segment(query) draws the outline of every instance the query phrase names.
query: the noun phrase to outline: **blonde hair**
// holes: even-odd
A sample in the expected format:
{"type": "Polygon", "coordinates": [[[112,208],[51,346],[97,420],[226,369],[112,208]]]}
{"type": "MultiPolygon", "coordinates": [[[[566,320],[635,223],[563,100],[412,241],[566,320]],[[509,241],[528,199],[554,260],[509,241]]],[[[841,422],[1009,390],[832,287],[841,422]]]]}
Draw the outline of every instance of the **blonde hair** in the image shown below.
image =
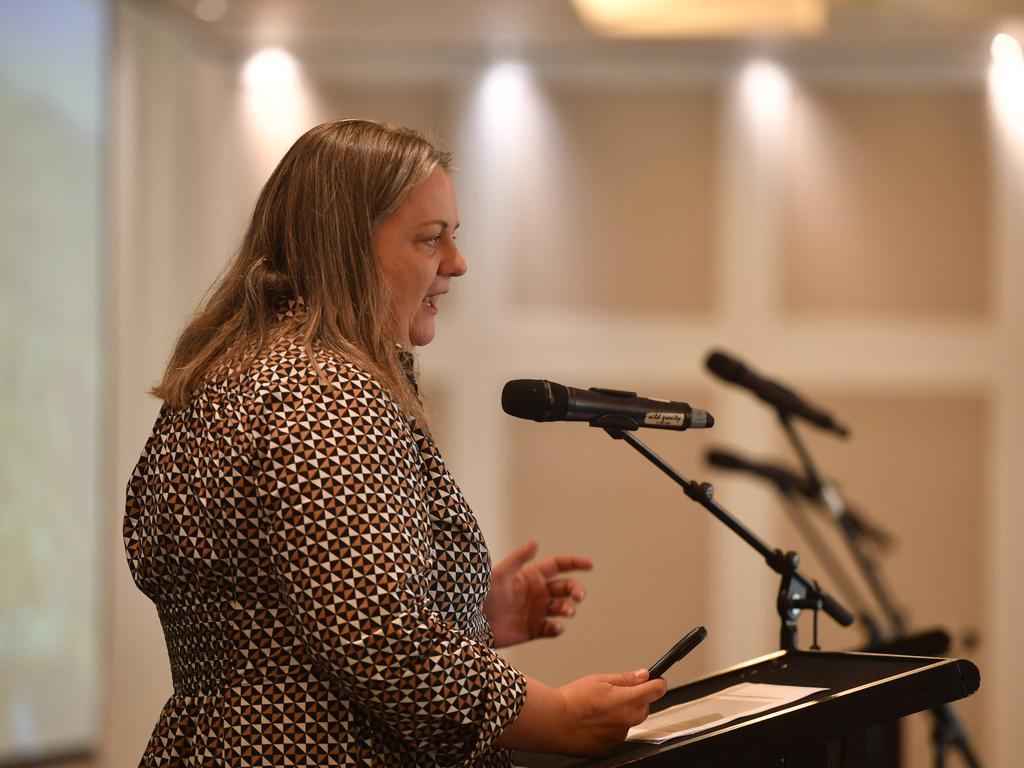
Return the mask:
{"type": "Polygon", "coordinates": [[[372,244],[376,227],[399,207],[413,187],[425,179],[437,166],[449,170],[453,157],[411,129],[365,120],[339,120],[316,126],[297,140],[280,162],[261,191],[240,247],[178,340],[163,377],[151,392],[174,407],[184,406],[209,372],[226,364],[235,374],[246,369],[275,332],[275,314],[288,299],[300,300],[306,309],[297,331],[311,360],[316,364],[315,346],[340,353],[377,376],[407,414],[422,420],[422,408],[396,357],[397,321],[372,244]]]}

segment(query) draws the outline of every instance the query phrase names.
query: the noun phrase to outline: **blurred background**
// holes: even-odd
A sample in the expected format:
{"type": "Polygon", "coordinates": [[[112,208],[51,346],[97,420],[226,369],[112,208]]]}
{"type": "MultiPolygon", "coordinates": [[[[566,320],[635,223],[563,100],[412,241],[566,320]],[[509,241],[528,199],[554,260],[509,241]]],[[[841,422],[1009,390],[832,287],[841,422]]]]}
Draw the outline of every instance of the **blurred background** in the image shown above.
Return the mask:
{"type": "MultiPolygon", "coordinates": [[[[763,482],[708,468],[705,452],[716,447],[797,467],[775,416],[749,394],[710,377],[702,361],[718,348],[795,387],[852,429],[847,441],[798,424],[823,472],[895,545],[872,553],[911,631],[941,626],[952,637],[948,655],[972,658],[982,670],[981,692],[956,706],[985,765],[1009,767],[1024,750],[1020,701],[1024,523],[1024,301],[1024,2],[1001,0],[0,0],[0,763],[109,768],[135,765],[172,684],[156,611],[132,585],[120,541],[123,489],[160,404],[145,393],[160,375],[176,336],[237,244],[260,186],[292,140],[314,124],[339,117],[368,117],[417,127],[455,151],[467,273],[441,305],[438,338],[419,355],[431,423],[497,557],[533,536],[546,554],[573,550],[595,558],[586,604],[562,638],[508,651],[519,667],[556,685],[591,671],[627,670],[649,663],[695,623],[708,626],[710,639],[668,675],[675,684],[777,649],[776,579],[759,557],[625,445],[583,425],[516,422],[499,410],[500,386],[510,378],[546,378],[576,387],[613,387],[692,403],[716,415],[714,430],[640,435],[687,476],[715,482],[719,501],[772,545],[801,552],[804,569],[849,604],[883,617],[827,519],[808,507],[794,519],[763,482]],[[823,557],[800,530],[809,524],[834,554],[823,557]]],[[[905,765],[931,765],[930,721],[918,714],[904,728],[905,765]]],[[[840,628],[821,618],[822,645],[835,651],[865,646],[864,627],[840,628]]],[[[812,639],[806,616],[800,645],[812,639]]]]}

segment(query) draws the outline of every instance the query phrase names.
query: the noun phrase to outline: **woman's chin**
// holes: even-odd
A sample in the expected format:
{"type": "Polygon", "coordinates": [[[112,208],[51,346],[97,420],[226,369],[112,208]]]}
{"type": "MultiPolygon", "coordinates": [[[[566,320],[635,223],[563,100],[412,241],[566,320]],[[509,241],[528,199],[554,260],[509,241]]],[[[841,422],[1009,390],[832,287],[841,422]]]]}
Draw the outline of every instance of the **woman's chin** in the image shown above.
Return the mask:
{"type": "Polygon", "coordinates": [[[409,336],[411,344],[416,347],[424,346],[428,344],[433,340],[435,333],[434,323],[431,319],[429,322],[419,322],[414,324],[410,327],[409,336]]]}

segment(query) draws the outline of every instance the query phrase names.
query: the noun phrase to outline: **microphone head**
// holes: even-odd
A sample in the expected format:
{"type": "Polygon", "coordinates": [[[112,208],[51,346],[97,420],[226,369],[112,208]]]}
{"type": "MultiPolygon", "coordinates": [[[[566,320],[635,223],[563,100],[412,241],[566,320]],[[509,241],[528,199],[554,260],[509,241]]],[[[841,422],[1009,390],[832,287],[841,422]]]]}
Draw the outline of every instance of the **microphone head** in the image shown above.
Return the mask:
{"type": "Polygon", "coordinates": [[[730,382],[739,382],[746,372],[745,366],[734,358],[720,351],[713,351],[707,358],[705,363],[708,370],[723,380],[730,382]]]}
{"type": "Polygon", "coordinates": [[[508,381],[503,387],[501,400],[503,412],[512,416],[540,422],[558,419],[565,416],[568,409],[568,391],[566,387],[544,380],[519,379],[508,381]]]}
{"type": "Polygon", "coordinates": [[[722,468],[735,469],[748,469],[749,463],[734,454],[716,449],[712,449],[706,453],[706,460],[710,465],[722,468]]]}

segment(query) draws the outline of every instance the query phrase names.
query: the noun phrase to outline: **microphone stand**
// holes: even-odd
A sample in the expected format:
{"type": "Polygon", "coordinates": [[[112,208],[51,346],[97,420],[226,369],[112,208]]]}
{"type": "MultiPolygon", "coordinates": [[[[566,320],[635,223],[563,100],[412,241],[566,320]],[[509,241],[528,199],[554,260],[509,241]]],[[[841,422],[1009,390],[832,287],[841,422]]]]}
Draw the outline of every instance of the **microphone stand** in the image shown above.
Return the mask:
{"type": "Polygon", "coordinates": [[[599,417],[590,422],[592,426],[602,427],[612,438],[625,441],[680,486],[688,497],[705,508],[761,555],[772,569],[782,577],[776,603],[781,623],[780,644],[782,651],[797,650],[798,630],[797,623],[803,609],[808,608],[814,611],[813,638],[812,649],[818,650],[818,613],[823,610],[843,627],[852,624],[854,617],[816,582],[799,571],[799,557],[796,552],[783,552],[778,549],[772,549],[713,499],[713,485],[689,480],[669,465],[613,417],[599,417]]]}
{"type": "Polygon", "coordinates": [[[822,502],[839,526],[848,549],[896,635],[901,636],[905,634],[905,621],[891,600],[883,583],[876,564],[860,545],[860,532],[845,508],[845,504],[833,485],[824,483],[805,445],[793,425],[789,412],[779,408],[778,415],[790,441],[799,457],[810,482],[822,502]]]}
{"type": "MultiPolygon", "coordinates": [[[[847,511],[844,502],[834,485],[824,483],[805,445],[793,425],[790,413],[781,407],[777,409],[779,419],[802,463],[808,479],[817,492],[822,503],[836,522],[852,556],[892,627],[897,638],[905,637],[905,623],[901,614],[892,601],[883,583],[876,564],[861,545],[860,531],[847,511]]],[[[956,747],[970,768],[980,768],[980,764],[972,749],[966,732],[949,703],[931,710],[934,721],[932,735],[935,768],[943,768],[946,764],[946,747],[956,747]]]]}

